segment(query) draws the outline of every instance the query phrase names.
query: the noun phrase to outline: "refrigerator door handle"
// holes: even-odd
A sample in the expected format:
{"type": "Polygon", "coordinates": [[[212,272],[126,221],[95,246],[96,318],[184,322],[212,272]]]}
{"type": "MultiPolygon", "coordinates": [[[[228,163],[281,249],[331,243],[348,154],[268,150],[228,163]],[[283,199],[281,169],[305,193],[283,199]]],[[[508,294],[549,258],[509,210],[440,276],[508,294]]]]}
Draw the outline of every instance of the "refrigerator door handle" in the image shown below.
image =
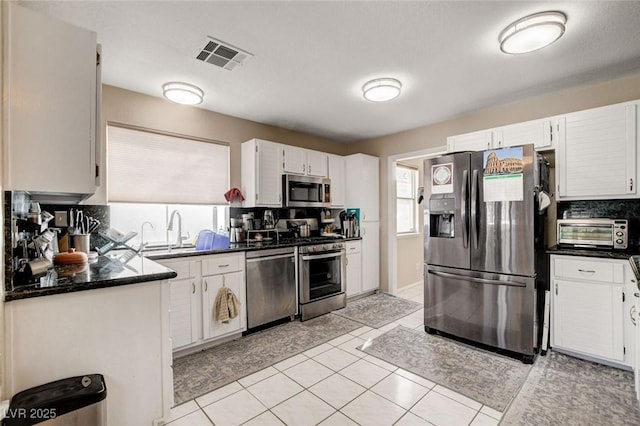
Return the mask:
{"type": "Polygon", "coordinates": [[[515,281],[504,281],[473,277],[445,272],[438,271],[428,270],[428,273],[439,277],[456,279],[471,282],[476,282],[484,284],[499,285],[519,287],[526,287],[526,283],[515,281]]]}
{"type": "Polygon", "coordinates": [[[478,248],[478,239],[479,237],[477,227],[477,206],[478,176],[478,170],[474,169],[472,174],[471,193],[471,238],[473,242],[473,248],[476,249],[478,248]]]}
{"type": "Polygon", "coordinates": [[[464,170],[463,173],[462,183],[461,190],[462,195],[461,198],[461,211],[462,229],[463,247],[468,249],[469,241],[469,224],[467,216],[467,210],[468,188],[468,170],[464,170]]]}

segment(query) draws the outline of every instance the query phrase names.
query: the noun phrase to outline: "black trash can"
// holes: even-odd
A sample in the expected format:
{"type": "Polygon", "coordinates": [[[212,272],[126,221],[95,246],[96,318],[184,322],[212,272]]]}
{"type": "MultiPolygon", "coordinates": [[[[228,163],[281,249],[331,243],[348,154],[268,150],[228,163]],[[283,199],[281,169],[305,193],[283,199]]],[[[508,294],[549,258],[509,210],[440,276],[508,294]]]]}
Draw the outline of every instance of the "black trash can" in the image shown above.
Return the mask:
{"type": "Polygon", "coordinates": [[[106,399],[107,391],[103,376],[99,374],[91,374],[91,375],[72,377],[45,384],[22,391],[13,396],[5,417],[2,422],[2,426],[25,426],[39,424],[50,426],[106,426],[106,399]]]}

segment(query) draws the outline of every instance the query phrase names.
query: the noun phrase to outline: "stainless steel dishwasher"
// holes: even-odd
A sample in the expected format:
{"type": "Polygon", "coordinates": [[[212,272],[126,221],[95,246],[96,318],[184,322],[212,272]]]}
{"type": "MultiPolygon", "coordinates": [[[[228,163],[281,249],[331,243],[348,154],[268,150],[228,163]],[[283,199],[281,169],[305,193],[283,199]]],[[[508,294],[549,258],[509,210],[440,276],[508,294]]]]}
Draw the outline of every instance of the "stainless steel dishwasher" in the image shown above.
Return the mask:
{"type": "Polygon", "coordinates": [[[295,262],[294,247],[289,248],[267,249],[246,252],[246,272],[247,326],[251,329],[286,317],[295,318],[297,303],[295,262]]]}

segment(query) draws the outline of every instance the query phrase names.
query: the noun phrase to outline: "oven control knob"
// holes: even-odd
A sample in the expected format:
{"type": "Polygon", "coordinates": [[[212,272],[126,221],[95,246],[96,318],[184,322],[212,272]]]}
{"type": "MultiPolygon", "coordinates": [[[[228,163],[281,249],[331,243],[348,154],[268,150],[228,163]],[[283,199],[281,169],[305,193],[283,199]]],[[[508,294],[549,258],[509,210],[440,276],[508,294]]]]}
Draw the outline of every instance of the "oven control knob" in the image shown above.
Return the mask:
{"type": "Polygon", "coordinates": [[[623,244],[623,240],[621,239],[617,239],[616,242],[618,244],[623,244]]]}
{"type": "Polygon", "coordinates": [[[617,231],[616,234],[616,236],[620,237],[623,236],[623,232],[619,231],[617,231]]]}

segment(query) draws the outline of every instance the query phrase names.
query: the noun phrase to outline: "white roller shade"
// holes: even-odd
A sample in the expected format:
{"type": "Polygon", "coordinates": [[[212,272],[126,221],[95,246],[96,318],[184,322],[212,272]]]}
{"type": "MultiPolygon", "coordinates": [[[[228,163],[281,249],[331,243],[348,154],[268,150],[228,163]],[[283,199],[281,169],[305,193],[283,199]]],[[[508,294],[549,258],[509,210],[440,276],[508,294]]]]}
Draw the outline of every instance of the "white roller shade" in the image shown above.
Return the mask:
{"type": "Polygon", "coordinates": [[[115,126],[108,126],[107,137],[107,160],[108,202],[124,202],[178,204],[227,204],[223,194],[229,189],[229,147],[224,145],[159,134],[115,126]]]}

